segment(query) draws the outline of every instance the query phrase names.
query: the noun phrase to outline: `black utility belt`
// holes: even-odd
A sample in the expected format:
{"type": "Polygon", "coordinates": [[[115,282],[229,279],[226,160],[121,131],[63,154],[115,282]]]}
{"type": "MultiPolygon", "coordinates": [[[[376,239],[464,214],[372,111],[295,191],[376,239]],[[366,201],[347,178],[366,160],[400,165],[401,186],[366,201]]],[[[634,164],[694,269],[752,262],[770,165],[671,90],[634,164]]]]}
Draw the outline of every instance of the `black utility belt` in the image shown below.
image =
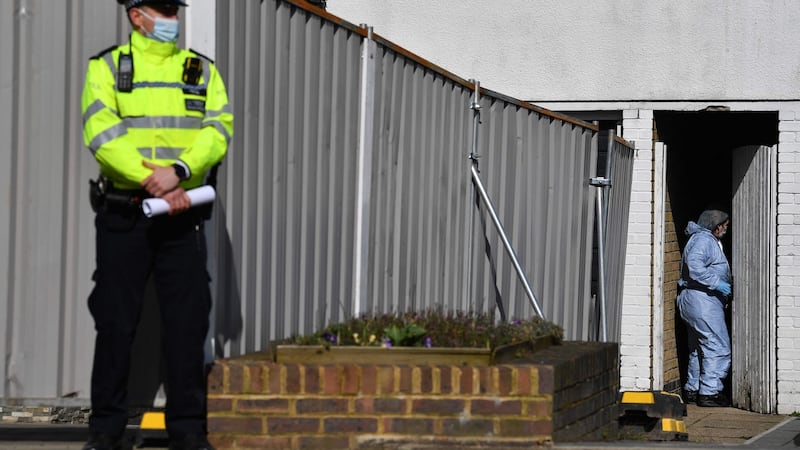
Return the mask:
{"type": "MultiPolygon", "coordinates": [[[[135,190],[128,190],[115,188],[112,182],[102,175],[96,180],[89,180],[90,188],[89,194],[91,207],[96,212],[112,212],[127,215],[142,213],[142,204],[144,200],[153,197],[147,191],[139,189],[135,190]]],[[[213,202],[206,204],[197,206],[184,214],[187,216],[193,216],[197,217],[201,220],[210,220],[213,210],[213,202]]]]}
{"type": "Polygon", "coordinates": [[[690,281],[679,290],[687,290],[685,289],[700,291],[712,296],[717,296],[721,295],[721,293],[706,286],[700,283],[694,281],[690,281]]]}
{"type": "Polygon", "coordinates": [[[139,208],[144,200],[144,199],[152,197],[150,194],[143,190],[123,190],[113,189],[106,192],[105,197],[106,203],[110,205],[126,206],[139,208]]]}
{"type": "Polygon", "coordinates": [[[96,212],[100,210],[133,210],[140,209],[143,201],[148,198],[152,197],[147,191],[139,189],[137,190],[130,190],[118,189],[114,187],[112,182],[102,175],[96,180],[89,180],[90,186],[90,202],[93,210],[96,212]]]}

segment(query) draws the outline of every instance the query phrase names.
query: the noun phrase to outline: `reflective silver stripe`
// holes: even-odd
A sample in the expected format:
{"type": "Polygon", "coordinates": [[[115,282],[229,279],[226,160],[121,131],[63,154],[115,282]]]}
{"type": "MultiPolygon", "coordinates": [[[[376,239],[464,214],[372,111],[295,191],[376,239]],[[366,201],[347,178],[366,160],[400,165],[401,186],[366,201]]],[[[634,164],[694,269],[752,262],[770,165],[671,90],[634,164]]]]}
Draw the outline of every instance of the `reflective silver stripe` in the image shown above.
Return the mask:
{"type": "Polygon", "coordinates": [[[113,126],[100,133],[93,138],[89,144],[89,148],[94,155],[98,151],[101,146],[123,135],[127,134],[127,129],[124,124],[120,123],[113,126]]]}
{"type": "Polygon", "coordinates": [[[117,77],[117,69],[115,63],[113,59],[113,55],[111,51],[109,51],[103,55],[103,58],[107,64],[113,74],[115,81],[117,77]]]}
{"type": "Polygon", "coordinates": [[[194,90],[192,91],[207,89],[207,85],[204,84],[200,85],[191,85],[179,82],[171,82],[149,81],[143,81],[141,82],[137,82],[133,84],[133,88],[176,88],[194,90]]]}
{"type": "Polygon", "coordinates": [[[128,117],[123,119],[123,123],[130,128],[148,129],[159,128],[188,129],[198,129],[202,127],[202,120],[199,118],[176,116],[155,116],[153,117],[128,117]]]}
{"type": "Polygon", "coordinates": [[[104,110],[108,110],[116,116],[119,117],[117,111],[104,105],[100,100],[95,100],[86,110],[82,117],[84,127],[88,121],[96,114],[104,110]]]}
{"type": "Polygon", "coordinates": [[[154,158],[157,159],[177,159],[181,155],[185,148],[177,147],[155,147],[155,155],[153,155],[153,149],[149,147],[140,147],[136,150],[145,158],[150,159],[154,158]]]}
{"type": "Polygon", "coordinates": [[[226,104],[222,109],[218,110],[212,110],[208,109],[206,112],[206,116],[218,116],[224,113],[231,113],[232,115],[232,109],[230,106],[230,104],[226,104]]]}
{"type": "Polygon", "coordinates": [[[176,159],[180,156],[184,149],[185,148],[169,147],[156,147],[156,159],[176,159]]]}
{"type": "Polygon", "coordinates": [[[211,126],[215,128],[218,132],[224,136],[228,145],[229,145],[231,140],[231,136],[220,121],[214,120],[207,120],[203,122],[204,126],[211,126]]]}
{"type": "MultiPolygon", "coordinates": [[[[132,88],[177,88],[190,91],[196,95],[200,95],[199,91],[207,90],[207,84],[191,85],[180,82],[169,82],[147,81],[133,83],[132,88]]],[[[113,58],[111,50],[103,55],[103,58],[110,69],[115,80],[116,81],[118,77],[118,69],[113,58]]]]}

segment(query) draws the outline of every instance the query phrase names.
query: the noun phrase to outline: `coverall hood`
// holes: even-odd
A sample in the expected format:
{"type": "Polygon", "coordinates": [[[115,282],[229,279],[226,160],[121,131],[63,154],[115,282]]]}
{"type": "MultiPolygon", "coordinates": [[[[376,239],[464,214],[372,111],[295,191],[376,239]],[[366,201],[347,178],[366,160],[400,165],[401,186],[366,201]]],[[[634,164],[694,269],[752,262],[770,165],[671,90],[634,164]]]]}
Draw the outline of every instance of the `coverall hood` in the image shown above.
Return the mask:
{"type": "Polygon", "coordinates": [[[703,232],[711,234],[708,228],[701,226],[693,221],[689,221],[686,227],[685,232],[686,236],[691,236],[697,233],[703,232]]]}
{"type": "Polygon", "coordinates": [[[718,210],[704,210],[701,214],[697,222],[698,225],[712,231],[719,225],[723,223],[728,220],[729,216],[728,214],[722,211],[718,210]]]}

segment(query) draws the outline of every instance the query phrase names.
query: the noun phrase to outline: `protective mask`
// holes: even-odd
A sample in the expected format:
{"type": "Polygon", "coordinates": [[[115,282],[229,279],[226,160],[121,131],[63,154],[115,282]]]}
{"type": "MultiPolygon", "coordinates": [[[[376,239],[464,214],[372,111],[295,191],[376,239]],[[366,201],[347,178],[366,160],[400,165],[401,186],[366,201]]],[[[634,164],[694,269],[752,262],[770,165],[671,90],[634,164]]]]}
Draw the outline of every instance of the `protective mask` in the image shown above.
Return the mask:
{"type": "Polygon", "coordinates": [[[179,35],[179,21],[176,19],[155,18],[144,12],[141,8],[139,11],[145,16],[154,22],[154,26],[153,31],[147,33],[147,37],[162,42],[177,42],[179,35]]]}

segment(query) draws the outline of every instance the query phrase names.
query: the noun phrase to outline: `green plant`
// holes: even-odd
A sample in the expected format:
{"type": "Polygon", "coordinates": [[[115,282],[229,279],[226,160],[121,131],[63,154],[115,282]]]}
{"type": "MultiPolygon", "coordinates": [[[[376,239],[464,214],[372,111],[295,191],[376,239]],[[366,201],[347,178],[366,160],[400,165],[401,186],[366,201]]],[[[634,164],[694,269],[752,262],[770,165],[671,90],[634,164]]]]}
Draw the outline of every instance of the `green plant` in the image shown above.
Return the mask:
{"type": "Polygon", "coordinates": [[[340,323],[332,324],[310,335],[298,335],[282,340],[277,344],[316,345],[402,346],[495,348],[500,346],[527,341],[541,337],[550,336],[558,342],[563,338],[563,330],[553,323],[537,317],[506,322],[497,322],[492,315],[483,312],[463,311],[444,311],[440,309],[430,309],[422,311],[411,311],[396,313],[363,314],[340,323]]]}
{"type": "Polygon", "coordinates": [[[398,346],[416,346],[426,334],[426,330],[414,323],[411,323],[399,328],[397,325],[392,325],[384,329],[385,336],[390,339],[393,345],[398,346]]]}

